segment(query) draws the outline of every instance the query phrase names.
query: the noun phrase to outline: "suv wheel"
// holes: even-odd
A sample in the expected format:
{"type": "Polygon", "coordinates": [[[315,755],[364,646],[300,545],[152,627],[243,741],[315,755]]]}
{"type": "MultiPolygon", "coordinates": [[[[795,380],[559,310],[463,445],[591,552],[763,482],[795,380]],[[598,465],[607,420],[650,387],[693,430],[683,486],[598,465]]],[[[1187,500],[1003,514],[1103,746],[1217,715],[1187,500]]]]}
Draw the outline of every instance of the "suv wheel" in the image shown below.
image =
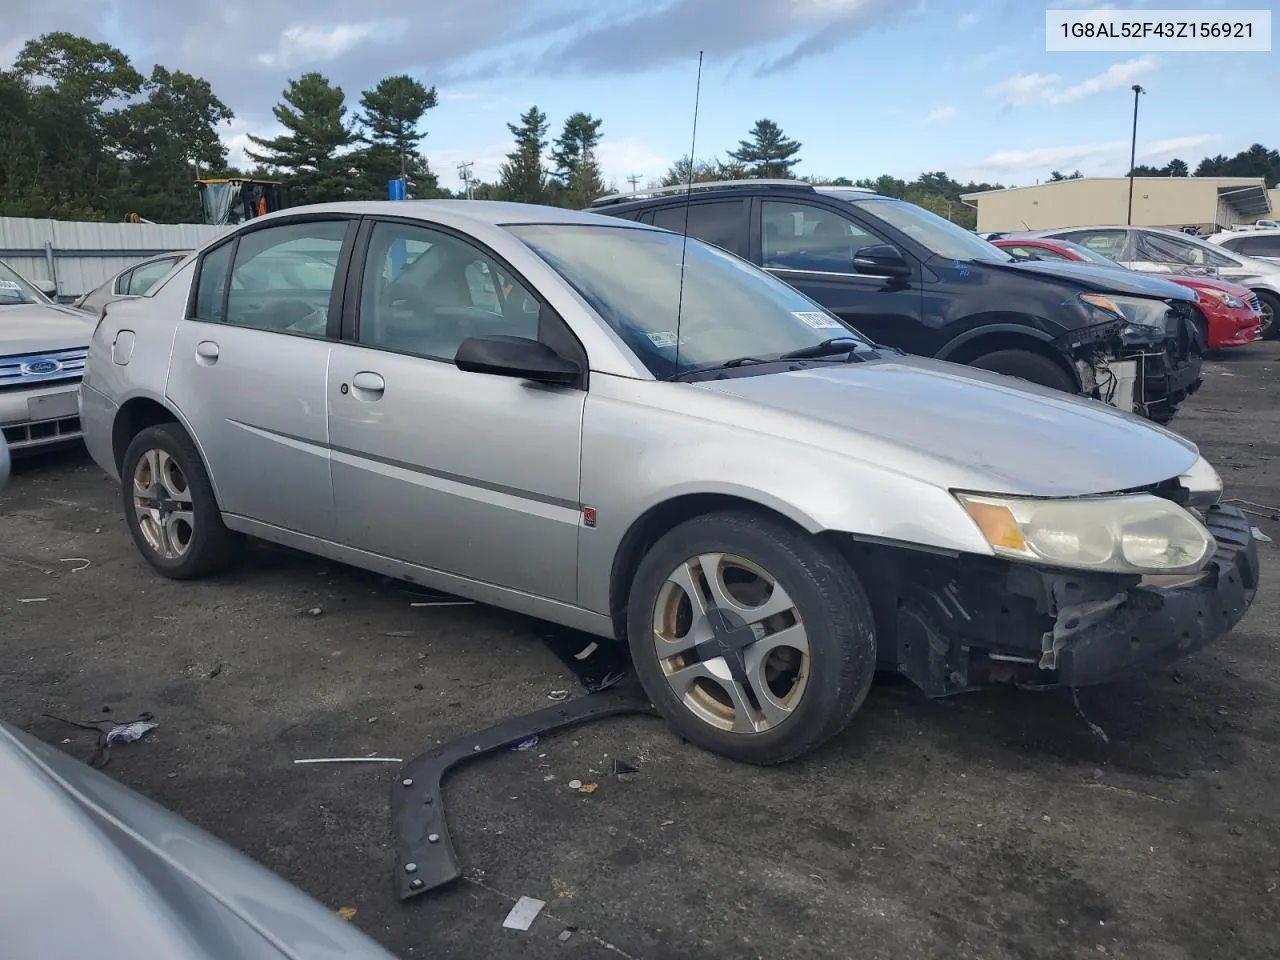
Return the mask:
{"type": "Polygon", "coordinates": [[[1079,392],[1079,387],[1070,375],[1058,364],[1043,355],[1026,350],[1008,349],[993,352],[971,360],[970,365],[982,369],[1027,380],[1036,384],[1074,394],[1079,392]]]}
{"type": "Polygon", "coordinates": [[[206,471],[193,442],[177,424],[164,424],[144,429],[134,437],[124,455],[121,472],[125,517],[136,546],[152,566],[165,576],[174,579],[194,579],[214,573],[228,567],[237,555],[242,538],[225,527],[206,471]]]}
{"type": "Polygon", "coordinates": [[[637,674],[653,702],[680,735],[691,742],[732,759],[759,764],[777,764],[804,754],[844,729],[865,698],[875,670],[876,646],[874,624],[868,601],[852,568],[833,547],[773,519],[739,511],[697,517],[667,533],[644,557],[634,579],[628,605],[628,638],[637,674]]]}

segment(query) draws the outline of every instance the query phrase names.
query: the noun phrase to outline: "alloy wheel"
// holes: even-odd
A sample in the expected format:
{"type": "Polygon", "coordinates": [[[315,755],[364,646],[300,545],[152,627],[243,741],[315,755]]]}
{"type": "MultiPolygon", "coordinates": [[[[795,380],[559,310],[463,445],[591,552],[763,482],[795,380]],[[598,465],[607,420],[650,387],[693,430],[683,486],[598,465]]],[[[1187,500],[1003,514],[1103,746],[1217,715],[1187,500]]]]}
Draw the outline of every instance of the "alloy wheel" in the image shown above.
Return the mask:
{"type": "Polygon", "coordinates": [[[803,619],[789,595],[775,577],[750,560],[727,553],[706,553],[687,559],[668,574],[656,598],[653,614],[654,643],[664,678],[680,702],[696,717],[714,727],[731,733],[758,734],[773,729],[790,717],[802,701],[810,673],[810,645],[803,619]]]}
{"type": "Polygon", "coordinates": [[[191,489],[182,468],[170,454],[160,449],[149,449],[137,460],[132,479],[132,498],[139,529],[148,545],[156,554],[167,560],[182,559],[191,548],[194,531],[194,514],[191,489]]]}

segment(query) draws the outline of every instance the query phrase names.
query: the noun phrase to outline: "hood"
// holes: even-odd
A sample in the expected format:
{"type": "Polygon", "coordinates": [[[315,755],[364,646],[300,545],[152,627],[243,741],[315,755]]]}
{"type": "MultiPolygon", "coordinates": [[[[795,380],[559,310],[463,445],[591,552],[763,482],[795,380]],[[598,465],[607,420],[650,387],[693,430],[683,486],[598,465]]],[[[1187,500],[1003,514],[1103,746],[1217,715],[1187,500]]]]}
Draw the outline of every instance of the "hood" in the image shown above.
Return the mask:
{"type": "Polygon", "coordinates": [[[1246,301],[1252,295],[1252,291],[1237,283],[1202,277],[1194,277],[1177,275],[1170,278],[1174,283],[1197,290],[1212,290],[1224,293],[1246,301]]]}
{"type": "Polygon", "coordinates": [[[1077,261],[1019,261],[1004,263],[985,261],[986,265],[1003,270],[1046,276],[1053,279],[1070,283],[1092,292],[1151,297],[1167,300],[1194,301],[1194,297],[1186,289],[1164,278],[1077,261]]]}
{"type": "Polygon", "coordinates": [[[88,347],[96,319],[78,311],[51,304],[19,304],[15,305],[0,305],[0,356],[11,356],[35,353],[44,353],[88,347]]]}
{"type": "Polygon", "coordinates": [[[92,957],[96,960],[133,960],[152,957],[170,960],[393,960],[392,956],[347,922],[276,875],[98,771],[5,724],[0,724],[0,845],[5,852],[0,878],[0,919],[5,957],[92,957]]]}
{"type": "MultiPolygon", "coordinates": [[[[1076,496],[1108,493],[1141,487],[1182,475],[1198,460],[1198,450],[1192,443],[1141,418],[1100,403],[967,366],[911,356],[875,361],[818,365],[795,371],[699,382],[697,386],[787,415],[777,427],[793,439],[806,439],[856,459],[879,464],[945,488],[1030,496],[1076,496]],[[831,429],[808,430],[815,422],[831,429]]],[[[742,411],[742,428],[753,428],[750,409],[742,411]]]]}

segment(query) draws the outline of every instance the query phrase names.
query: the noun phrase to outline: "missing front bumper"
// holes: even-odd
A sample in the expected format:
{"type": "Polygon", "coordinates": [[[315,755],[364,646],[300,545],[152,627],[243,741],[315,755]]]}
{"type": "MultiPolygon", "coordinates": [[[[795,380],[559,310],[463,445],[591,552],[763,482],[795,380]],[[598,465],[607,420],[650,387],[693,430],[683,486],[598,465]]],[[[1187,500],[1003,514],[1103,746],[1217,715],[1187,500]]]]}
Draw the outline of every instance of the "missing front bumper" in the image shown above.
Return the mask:
{"type": "Polygon", "coordinates": [[[997,683],[1037,688],[1093,685],[1151,671],[1194,652],[1233,629],[1245,615],[1257,592],[1259,576],[1257,548],[1249,521],[1235,508],[1216,506],[1206,511],[1205,520],[1218,545],[1214,556],[1202,573],[1173,584],[1132,576],[1080,573],[1006,562],[938,558],[925,561],[906,560],[897,572],[881,561],[882,568],[904,586],[893,609],[883,608],[876,613],[883,635],[881,667],[898,670],[935,698],[997,683]]]}

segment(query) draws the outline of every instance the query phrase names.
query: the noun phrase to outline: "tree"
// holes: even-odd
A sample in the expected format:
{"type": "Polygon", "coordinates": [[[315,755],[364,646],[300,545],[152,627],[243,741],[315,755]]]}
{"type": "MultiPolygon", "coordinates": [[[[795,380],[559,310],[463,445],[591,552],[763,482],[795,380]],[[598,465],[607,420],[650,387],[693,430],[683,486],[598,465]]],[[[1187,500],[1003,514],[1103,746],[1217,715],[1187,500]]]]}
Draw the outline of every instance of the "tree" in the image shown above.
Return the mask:
{"type": "Polygon", "coordinates": [[[1247,149],[1230,158],[1224,155],[1204,158],[1196,168],[1195,176],[1240,176],[1265,178],[1268,188],[1280,187],[1280,152],[1255,143],[1247,149]]]}
{"type": "Polygon", "coordinates": [[[347,109],[343,91],[318,72],[308,72],[290,81],[283,94],[283,101],[273,108],[273,113],[287,133],[268,139],[250,135],[249,139],[259,150],[245,150],[249,158],[281,171],[289,181],[292,203],[310,203],[341,199],[353,185],[351,157],[342,155],[358,138],[353,126],[346,119],[347,109]]]}
{"type": "Polygon", "coordinates": [[[735,161],[724,163],[714,157],[704,160],[691,161],[688,156],[684,156],[669,168],[661,181],[661,186],[672,186],[689,183],[691,167],[693,182],[709,182],[744,179],[748,177],[748,169],[742,164],[735,161]]]}
{"type": "Polygon", "coordinates": [[[548,198],[548,176],[543,164],[542,155],[547,143],[545,138],[548,129],[547,116],[534,105],[521,115],[519,125],[507,123],[508,129],[515,138],[515,149],[507,155],[507,162],[499,165],[500,185],[504,199],[528,203],[545,203],[548,198]]]}
{"type": "Polygon", "coordinates": [[[358,119],[366,130],[359,140],[366,145],[353,153],[351,160],[359,176],[350,196],[363,199],[386,199],[388,182],[404,174],[413,185],[408,192],[415,198],[437,197],[442,194],[437,178],[420,152],[420,144],[427,134],[419,129],[423,116],[438,103],[436,88],[426,87],[412,77],[400,75],[384,78],[373,88],[362,93],[360,100],[362,111],[358,119]]]}
{"type": "Polygon", "coordinates": [[[1175,158],[1167,165],[1168,175],[1175,177],[1187,177],[1189,173],[1189,168],[1187,163],[1181,159],[1175,158]]]}
{"type": "Polygon", "coordinates": [[[1055,182],[1068,180],[1081,179],[1083,175],[1077,170],[1070,174],[1064,174],[1056,170],[1052,170],[1048,178],[1049,182],[1055,182]]]}
{"type": "Polygon", "coordinates": [[[599,144],[602,121],[582,112],[578,112],[571,115],[565,122],[561,136],[557,138],[551,156],[556,166],[554,173],[559,185],[557,200],[564,206],[576,209],[584,208],[604,192],[597,153],[599,144]]]}
{"type": "Polygon", "coordinates": [[[751,140],[741,140],[737,150],[728,152],[728,156],[749,168],[751,176],[759,178],[785,178],[791,176],[792,168],[800,162],[796,155],[803,144],[785,137],[780,127],[771,120],[764,118],[756,122],[751,132],[751,140]]]}

